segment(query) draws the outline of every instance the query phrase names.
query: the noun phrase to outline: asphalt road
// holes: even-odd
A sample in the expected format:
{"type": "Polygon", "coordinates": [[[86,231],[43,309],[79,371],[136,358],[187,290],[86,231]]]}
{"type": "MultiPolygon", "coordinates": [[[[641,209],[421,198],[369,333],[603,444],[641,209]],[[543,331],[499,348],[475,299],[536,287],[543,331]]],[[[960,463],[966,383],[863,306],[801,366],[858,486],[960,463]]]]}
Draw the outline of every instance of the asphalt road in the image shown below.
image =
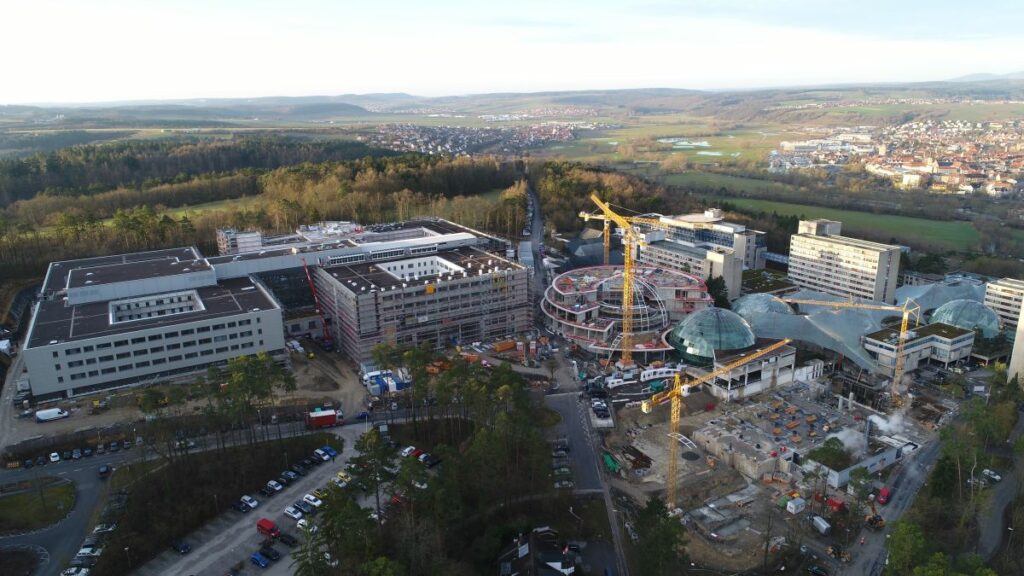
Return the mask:
{"type": "Polygon", "coordinates": [[[914,498],[927,479],[931,469],[940,454],[940,443],[936,440],[932,440],[902,464],[900,469],[890,479],[889,484],[893,490],[892,498],[887,505],[877,507],[878,512],[886,521],[889,527],[876,533],[863,528],[861,533],[852,535],[850,550],[853,557],[850,563],[843,566],[840,573],[861,576],[877,576],[883,571],[887,554],[886,539],[892,524],[900,518],[912,504],[914,498]],[[862,535],[866,543],[862,546],[855,543],[862,535]]]}
{"type": "Polygon", "coordinates": [[[98,476],[98,467],[104,463],[117,467],[139,458],[139,448],[113,454],[78,460],[66,461],[26,470],[22,469],[0,472],[0,483],[16,482],[37,477],[54,476],[70,480],[75,484],[76,500],[71,513],[62,521],[42,530],[25,535],[0,538],[0,547],[18,545],[38,546],[48,552],[48,561],[40,569],[36,576],[57,576],[74,556],[86,534],[93,514],[103,491],[104,483],[98,476]]]}
{"type": "MultiPolygon", "coordinates": [[[[1024,479],[1022,472],[1024,461],[1020,455],[1014,455],[1014,470],[996,472],[1002,472],[1002,481],[991,488],[992,493],[989,500],[989,505],[985,507],[978,519],[980,533],[977,553],[987,560],[997,551],[1005,535],[1004,511],[1017,495],[1020,486],[1024,479]]],[[[1024,432],[1024,415],[1018,421],[1010,436],[1008,443],[1011,447],[1024,432]]]]}

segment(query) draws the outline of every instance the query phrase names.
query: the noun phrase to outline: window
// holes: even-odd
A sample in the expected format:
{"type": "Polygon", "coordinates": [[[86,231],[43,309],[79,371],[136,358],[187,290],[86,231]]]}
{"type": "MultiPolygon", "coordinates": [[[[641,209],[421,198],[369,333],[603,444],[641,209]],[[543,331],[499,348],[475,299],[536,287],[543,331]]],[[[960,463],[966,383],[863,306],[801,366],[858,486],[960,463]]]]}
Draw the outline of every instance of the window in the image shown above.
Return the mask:
{"type": "Polygon", "coordinates": [[[210,332],[211,328],[208,326],[201,326],[196,329],[196,332],[199,333],[210,332]]]}
{"type": "Polygon", "coordinates": [[[160,340],[164,337],[160,334],[149,335],[148,340],[151,342],[160,340]]]}
{"type": "Polygon", "coordinates": [[[228,347],[220,347],[216,349],[216,353],[223,353],[228,351],[228,347]]]}
{"type": "Polygon", "coordinates": [[[171,343],[173,344],[168,344],[166,347],[167,350],[174,350],[179,349],[181,348],[181,344],[177,343],[171,343]]]}
{"type": "Polygon", "coordinates": [[[120,340],[114,342],[115,347],[122,347],[128,345],[128,340],[120,340]]]}
{"type": "Polygon", "coordinates": [[[229,339],[233,340],[238,338],[238,334],[236,333],[232,333],[231,335],[230,333],[229,339]]]}
{"type": "Polygon", "coordinates": [[[198,355],[198,353],[194,352],[189,352],[191,353],[187,353],[183,356],[187,359],[189,359],[196,358],[198,355]]]}
{"type": "Polygon", "coordinates": [[[246,348],[250,348],[253,347],[253,343],[251,342],[244,342],[240,345],[242,349],[246,348]]]}
{"type": "Polygon", "coordinates": [[[55,364],[55,370],[61,370],[61,365],[59,364],[55,364]]]}
{"type": "Polygon", "coordinates": [[[78,360],[74,361],[71,361],[67,363],[68,368],[73,368],[81,366],[84,364],[84,361],[78,360]]]}
{"type": "Polygon", "coordinates": [[[191,347],[197,346],[195,341],[187,341],[182,344],[182,346],[186,348],[191,347]]]}
{"type": "Polygon", "coordinates": [[[91,377],[95,377],[99,375],[99,374],[98,370],[92,370],[88,372],[88,376],[91,377]]]}
{"type": "Polygon", "coordinates": [[[84,373],[78,373],[70,375],[70,378],[72,381],[80,379],[84,377],[84,373]]]}
{"type": "Polygon", "coordinates": [[[113,360],[115,356],[109,355],[104,355],[106,356],[101,356],[98,358],[99,362],[108,362],[113,360]]]}
{"type": "Polygon", "coordinates": [[[65,351],[65,355],[67,356],[76,355],[81,353],[81,349],[79,348],[70,348],[65,351]]]}
{"type": "Polygon", "coordinates": [[[88,345],[83,347],[83,352],[87,352],[86,353],[94,351],[94,347],[92,345],[88,345]]]}
{"type": "Polygon", "coordinates": [[[250,325],[251,323],[251,319],[249,319],[239,320],[238,325],[241,326],[250,325]]]}
{"type": "Polygon", "coordinates": [[[108,342],[109,343],[105,343],[97,344],[96,346],[97,351],[98,350],[111,348],[112,344],[108,342]]]}
{"type": "Polygon", "coordinates": [[[144,337],[140,337],[138,338],[133,338],[131,341],[132,344],[137,344],[146,342],[144,337]]]}
{"type": "Polygon", "coordinates": [[[133,369],[133,365],[131,364],[126,364],[118,367],[118,371],[121,372],[125,371],[129,371],[133,369]]]}
{"type": "Polygon", "coordinates": [[[149,367],[150,363],[149,361],[143,361],[135,364],[136,369],[137,368],[142,368],[149,367]]]}
{"type": "Polygon", "coordinates": [[[101,373],[105,375],[108,374],[112,374],[116,372],[116,368],[114,367],[109,367],[101,370],[101,373]]]}
{"type": "Polygon", "coordinates": [[[191,335],[195,333],[194,329],[186,329],[181,331],[181,336],[191,335]]]}
{"type": "Polygon", "coordinates": [[[116,358],[118,359],[122,359],[127,358],[131,356],[131,352],[124,352],[116,354],[116,358]]]}
{"type": "Polygon", "coordinates": [[[64,381],[64,380],[63,376],[59,376],[57,379],[58,383],[63,383],[64,381]]]}
{"type": "Polygon", "coordinates": [[[133,355],[137,357],[139,356],[143,356],[148,354],[148,350],[144,349],[134,351],[133,355]]]}
{"type": "Polygon", "coordinates": [[[174,356],[170,356],[166,359],[170,362],[176,362],[182,360],[182,356],[180,355],[172,355],[174,356]]]}
{"type": "Polygon", "coordinates": [[[53,351],[52,353],[52,357],[55,358],[59,357],[58,356],[58,352],[57,351],[53,351]]]}
{"type": "Polygon", "coordinates": [[[233,321],[231,323],[230,321],[227,325],[228,328],[232,328],[236,327],[237,323],[233,321]]]}
{"type": "Polygon", "coordinates": [[[210,344],[212,340],[211,338],[202,338],[197,341],[201,345],[210,344]]]}
{"type": "Polygon", "coordinates": [[[204,356],[208,356],[213,354],[214,353],[213,350],[207,349],[201,351],[201,355],[204,356]]]}
{"type": "Polygon", "coordinates": [[[214,337],[214,342],[223,342],[227,340],[227,336],[225,335],[219,335],[214,337]]]}
{"type": "Polygon", "coordinates": [[[177,331],[172,331],[174,332],[169,332],[164,334],[165,339],[166,338],[175,338],[179,335],[177,331]]]}
{"type": "Polygon", "coordinates": [[[152,362],[153,365],[157,365],[166,363],[166,359],[160,358],[156,359],[155,358],[152,362]]]}
{"type": "Polygon", "coordinates": [[[212,326],[213,331],[214,330],[222,330],[225,328],[225,324],[216,324],[212,326]]]}
{"type": "Polygon", "coordinates": [[[151,354],[152,353],[158,353],[164,351],[164,347],[162,346],[157,346],[159,347],[154,347],[150,349],[151,354]]]}
{"type": "Polygon", "coordinates": [[[88,365],[93,365],[97,362],[95,358],[89,358],[84,362],[88,365]]]}
{"type": "Polygon", "coordinates": [[[239,336],[244,338],[247,337],[251,337],[253,334],[251,330],[249,331],[244,331],[239,334],[239,336]]]}
{"type": "Polygon", "coordinates": [[[230,349],[234,351],[239,349],[239,345],[237,344],[235,344],[230,346],[230,349]]]}

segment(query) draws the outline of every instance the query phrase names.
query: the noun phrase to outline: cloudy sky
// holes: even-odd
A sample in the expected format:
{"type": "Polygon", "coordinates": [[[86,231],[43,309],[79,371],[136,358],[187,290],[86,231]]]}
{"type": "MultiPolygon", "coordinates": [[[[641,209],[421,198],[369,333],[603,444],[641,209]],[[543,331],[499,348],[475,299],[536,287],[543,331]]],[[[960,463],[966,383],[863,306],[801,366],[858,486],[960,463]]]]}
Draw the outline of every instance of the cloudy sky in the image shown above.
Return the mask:
{"type": "Polygon", "coordinates": [[[721,89],[837,83],[918,81],[950,78],[977,72],[1009,73],[1024,70],[1024,34],[1019,31],[1024,5],[1021,0],[681,0],[677,1],[587,0],[360,1],[344,0],[33,0],[0,2],[0,55],[0,103],[85,102],[146,99],[397,92],[427,95],[604,88],[664,87],[721,89]]]}

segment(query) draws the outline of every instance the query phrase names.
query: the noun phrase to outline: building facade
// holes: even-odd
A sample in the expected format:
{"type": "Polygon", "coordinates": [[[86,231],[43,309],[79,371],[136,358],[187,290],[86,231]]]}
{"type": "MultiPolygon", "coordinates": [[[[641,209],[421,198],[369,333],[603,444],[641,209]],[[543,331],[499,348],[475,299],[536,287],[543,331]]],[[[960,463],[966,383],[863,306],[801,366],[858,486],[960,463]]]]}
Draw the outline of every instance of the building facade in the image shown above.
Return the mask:
{"type": "Polygon", "coordinates": [[[894,303],[900,263],[900,247],[840,236],[841,223],[827,220],[800,221],[799,233],[791,237],[788,277],[801,288],[818,291],[843,297],[894,303]]]}
{"type": "Polygon", "coordinates": [[[33,395],[39,398],[69,397],[101,390],[151,382],[179,379],[226,363],[230,358],[265,352],[286,363],[281,307],[271,292],[257,280],[242,277],[220,281],[195,248],[182,248],[52,263],[44,281],[44,298],[35,304],[22,351],[33,395]]]}
{"type": "Polygon", "coordinates": [[[473,247],[437,251],[437,246],[417,246],[406,249],[394,249],[372,260],[325,266],[317,270],[314,278],[325,315],[331,319],[330,329],[339,347],[357,362],[370,361],[372,348],[381,343],[399,346],[417,346],[427,342],[432,349],[495,338],[510,337],[531,328],[530,271],[521,265],[473,247]]]}
{"type": "MultiPolygon", "coordinates": [[[[942,323],[934,323],[915,328],[908,334],[908,338],[904,345],[904,370],[908,372],[917,369],[921,364],[934,363],[947,367],[951,364],[968,359],[974,344],[975,332],[942,323]]],[[[863,341],[864,347],[886,375],[892,376],[895,370],[899,332],[898,328],[887,328],[864,336],[863,341]]]]}
{"type": "Polygon", "coordinates": [[[649,215],[645,218],[656,218],[660,221],[656,227],[637,223],[637,229],[646,232],[658,229],[666,234],[663,239],[689,245],[706,245],[713,249],[728,249],[741,263],[743,269],[764,269],[767,248],[765,232],[748,229],[745,225],[724,221],[721,209],[709,209],[702,213],[673,216],[665,216],[658,214],[649,215]]]}
{"type": "Polygon", "coordinates": [[[665,268],[675,271],[697,275],[705,279],[721,276],[725,283],[729,300],[740,297],[742,286],[743,260],[737,257],[733,249],[703,244],[686,244],[663,239],[664,232],[659,231],[646,234],[646,240],[638,249],[637,260],[644,265],[665,268]]]}
{"type": "Polygon", "coordinates": [[[227,229],[219,229],[216,231],[218,251],[220,255],[228,255],[256,251],[263,247],[263,236],[261,232],[257,231],[240,231],[229,228],[227,229]]]}
{"type": "Polygon", "coordinates": [[[993,310],[1000,318],[1004,327],[1008,330],[1013,330],[1017,328],[1021,314],[1021,304],[1024,299],[1024,280],[1009,278],[1003,278],[986,284],[984,304],[993,310]]]}

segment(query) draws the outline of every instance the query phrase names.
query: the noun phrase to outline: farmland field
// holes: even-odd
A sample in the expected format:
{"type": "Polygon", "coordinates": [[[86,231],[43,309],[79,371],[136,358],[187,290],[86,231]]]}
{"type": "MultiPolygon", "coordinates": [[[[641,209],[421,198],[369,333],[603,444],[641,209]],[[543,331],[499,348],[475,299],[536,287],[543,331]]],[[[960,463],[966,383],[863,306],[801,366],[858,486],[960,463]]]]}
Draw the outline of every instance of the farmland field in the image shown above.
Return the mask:
{"type": "Polygon", "coordinates": [[[875,238],[879,234],[893,237],[898,243],[913,245],[919,243],[926,243],[959,251],[976,249],[980,241],[980,236],[971,223],[960,221],[936,221],[919,218],[878,214],[756,199],[715,197],[716,200],[730,203],[742,211],[755,212],[775,212],[781,215],[793,215],[809,218],[823,218],[841,221],[843,225],[843,233],[855,236],[875,233],[875,238]]]}

